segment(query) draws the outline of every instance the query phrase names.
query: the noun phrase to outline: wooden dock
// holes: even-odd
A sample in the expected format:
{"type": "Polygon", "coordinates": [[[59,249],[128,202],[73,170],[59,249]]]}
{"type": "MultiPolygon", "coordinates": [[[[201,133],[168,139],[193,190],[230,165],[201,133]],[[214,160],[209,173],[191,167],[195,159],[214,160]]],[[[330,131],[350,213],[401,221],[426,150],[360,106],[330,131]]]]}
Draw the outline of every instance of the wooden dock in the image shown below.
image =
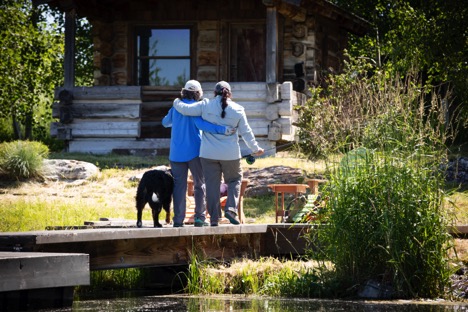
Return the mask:
{"type": "Polygon", "coordinates": [[[0,311],[21,310],[57,307],[71,306],[73,299],[73,291],[75,286],[82,285],[89,285],[90,281],[89,264],[89,256],[85,254],[67,253],[15,252],[0,252],[0,311]]]}
{"type": "Polygon", "coordinates": [[[221,259],[225,261],[243,257],[254,258],[265,256],[277,256],[300,255],[304,253],[305,241],[302,236],[311,227],[306,225],[276,224],[272,225],[262,224],[251,224],[247,225],[221,225],[217,227],[200,227],[188,226],[181,228],[166,227],[160,228],[145,227],[141,228],[109,228],[64,230],[5,233],[0,233],[0,251],[70,253],[80,253],[89,255],[89,266],[90,270],[112,269],[138,267],[150,267],[168,265],[179,265],[189,263],[191,254],[196,253],[208,259],[221,259]]]}
{"type": "MultiPolygon", "coordinates": [[[[312,224],[259,224],[223,225],[216,227],[202,227],[186,226],[182,228],[175,228],[168,226],[161,228],[153,228],[148,221],[143,228],[135,228],[134,222],[103,220],[95,222],[88,222],[83,226],[61,229],[25,232],[0,232],[0,306],[10,310],[20,310],[28,308],[59,307],[72,305],[74,285],[89,285],[91,270],[176,266],[189,264],[193,253],[202,258],[229,261],[237,258],[284,257],[290,258],[303,255],[308,247],[304,234],[314,229],[312,224]]],[[[458,226],[448,230],[455,237],[464,237],[468,231],[468,226],[458,226]]]]}
{"type": "Polygon", "coordinates": [[[255,259],[266,256],[283,257],[291,257],[303,255],[307,246],[303,234],[312,228],[308,225],[277,224],[221,225],[217,227],[202,227],[186,226],[182,228],[175,228],[168,226],[161,228],[154,228],[147,225],[142,228],[128,227],[125,223],[101,221],[70,229],[23,232],[0,232],[0,306],[15,310],[23,309],[22,305],[35,308],[68,306],[72,304],[74,285],[89,285],[90,271],[108,269],[135,268],[188,265],[192,254],[208,259],[216,259],[228,261],[238,258],[246,258],[255,259]]]}

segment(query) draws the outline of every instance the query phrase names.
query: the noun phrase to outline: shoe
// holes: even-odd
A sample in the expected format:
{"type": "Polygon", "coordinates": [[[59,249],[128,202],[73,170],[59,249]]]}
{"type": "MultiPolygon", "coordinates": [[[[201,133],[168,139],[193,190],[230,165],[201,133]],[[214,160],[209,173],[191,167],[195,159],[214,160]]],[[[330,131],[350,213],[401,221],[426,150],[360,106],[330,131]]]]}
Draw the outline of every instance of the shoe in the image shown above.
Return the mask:
{"type": "Polygon", "coordinates": [[[209,225],[212,226],[213,228],[213,226],[217,227],[218,225],[218,223],[213,223],[209,225]]]}
{"type": "Polygon", "coordinates": [[[184,227],[184,224],[182,223],[178,224],[180,223],[174,223],[173,226],[175,228],[184,227]]]}
{"type": "Polygon", "coordinates": [[[196,218],[195,217],[194,226],[196,227],[200,227],[209,226],[209,224],[203,220],[196,218]]]}
{"type": "Polygon", "coordinates": [[[232,208],[227,208],[229,209],[225,211],[225,217],[229,220],[231,224],[238,225],[240,224],[240,222],[237,216],[231,209],[232,208]]]}

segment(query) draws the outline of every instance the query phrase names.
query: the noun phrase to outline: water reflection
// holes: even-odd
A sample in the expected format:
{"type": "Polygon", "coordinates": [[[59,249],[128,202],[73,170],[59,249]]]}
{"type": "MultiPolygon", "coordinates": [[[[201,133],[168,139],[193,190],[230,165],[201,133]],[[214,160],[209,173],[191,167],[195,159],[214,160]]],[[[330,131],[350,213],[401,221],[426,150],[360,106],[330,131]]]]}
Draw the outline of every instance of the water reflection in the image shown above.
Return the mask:
{"type": "Polygon", "coordinates": [[[468,311],[468,304],[462,303],[438,303],[434,302],[428,303],[411,303],[402,301],[392,302],[337,301],[327,300],[301,299],[289,299],[253,298],[225,296],[208,298],[204,297],[164,296],[144,296],[144,297],[75,301],[71,309],[47,310],[49,312],[60,312],[71,311],[75,312],[94,311],[112,311],[143,312],[148,311],[199,312],[212,311],[210,312],[227,311],[231,312],[240,311],[263,312],[287,312],[306,311],[335,312],[339,311],[362,312],[392,312],[396,311],[415,312],[437,312],[460,311],[468,311]]]}

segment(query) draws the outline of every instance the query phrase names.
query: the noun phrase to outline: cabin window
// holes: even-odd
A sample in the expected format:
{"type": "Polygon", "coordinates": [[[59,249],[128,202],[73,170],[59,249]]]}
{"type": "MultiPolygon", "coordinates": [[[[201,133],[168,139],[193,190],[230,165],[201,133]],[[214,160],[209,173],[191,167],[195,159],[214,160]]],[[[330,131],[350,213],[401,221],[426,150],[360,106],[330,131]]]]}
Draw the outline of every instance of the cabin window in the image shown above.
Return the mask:
{"type": "Polygon", "coordinates": [[[181,87],[190,77],[191,60],[190,49],[191,44],[190,37],[190,29],[184,28],[141,28],[136,30],[136,59],[136,79],[138,85],[155,86],[174,86],[181,87]]]}

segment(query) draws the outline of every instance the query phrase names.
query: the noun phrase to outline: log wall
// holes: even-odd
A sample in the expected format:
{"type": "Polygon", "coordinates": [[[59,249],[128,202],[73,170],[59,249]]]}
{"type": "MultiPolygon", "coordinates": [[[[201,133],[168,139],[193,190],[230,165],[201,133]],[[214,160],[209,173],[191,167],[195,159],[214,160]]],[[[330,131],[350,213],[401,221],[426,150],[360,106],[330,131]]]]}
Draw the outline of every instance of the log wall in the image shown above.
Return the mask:
{"type": "MultiPolygon", "coordinates": [[[[84,0],[74,0],[79,3],[77,14],[88,18],[92,26],[94,49],[94,88],[74,88],[73,105],[55,103],[53,115],[60,120],[51,126],[51,135],[68,142],[69,151],[100,153],[125,150],[129,153],[144,150],[151,154],[167,153],[169,147],[170,129],[163,128],[161,121],[171,106],[174,98],[179,96],[180,87],[130,87],[137,84],[135,76],[135,29],[139,27],[190,27],[192,36],[190,77],[204,83],[205,95],[211,97],[214,83],[223,79],[232,84],[235,101],[244,106],[251,126],[262,147],[269,150],[280,140],[292,141],[296,139],[296,130],[293,124],[297,118],[294,106],[304,104],[310,87],[321,84],[324,73],[339,71],[343,50],[346,46],[348,32],[363,33],[363,22],[325,1],[294,2],[283,0],[198,1],[182,0],[176,2],[167,0],[155,1],[113,1],[112,5],[104,6],[84,0]],[[230,34],[245,26],[266,27],[268,11],[268,21],[274,20],[278,32],[273,33],[275,45],[268,48],[264,57],[275,54],[274,68],[267,68],[266,73],[274,73],[278,81],[267,84],[263,82],[249,83],[229,81],[230,70],[236,63],[231,45],[236,46],[230,34]]],[[[272,36],[271,31],[262,34],[272,36]]]]}
{"type": "MultiPolygon", "coordinates": [[[[246,23],[255,23],[266,24],[266,6],[260,1],[245,0],[222,3],[208,0],[194,4],[193,1],[183,0],[176,4],[165,1],[159,1],[156,6],[144,1],[134,2],[127,7],[114,7],[111,12],[114,18],[112,22],[102,18],[89,19],[93,26],[94,64],[96,69],[94,73],[95,85],[103,86],[118,85],[134,85],[133,68],[133,28],[141,25],[185,27],[190,26],[194,32],[193,71],[191,77],[200,81],[211,82],[222,80],[229,80],[229,35],[230,25],[246,23]],[[120,10],[126,10],[124,15],[120,10]]],[[[342,50],[346,47],[348,33],[346,19],[339,20],[337,16],[310,3],[310,8],[303,8],[300,16],[292,16],[287,9],[280,8],[278,30],[278,82],[298,80],[295,70],[297,64],[303,63],[306,89],[299,91],[307,93],[307,87],[319,83],[323,73],[341,70],[342,50]]]]}
{"type": "MultiPolygon", "coordinates": [[[[170,143],[170,128],[166,129],[161,124],[162,118],[167,114],[175,97],[180,96],[180,91],[170,90],[154,90],[150,88],[116,86],[102,87],[76,88],[72,90],[73,98],[70,103],[62,101],[55,102],[53,106],[53,116],[60,120],[51,124],[51,135],[68,142],[68,152],[81,152],[99,154],[107,154],[113,152],[133,154],[168,155],[170,143]],[[62,121],[64,109],[68,112],[68,118],[62,121]]],[[[292,83],[287,82],[282,84],[274,84],[270,86],[264,83],[231,83],[233,95],[233,100],[244,107],[250,125],[260,145],[267,151],[267,155],[274,155],[276,142],[281,140],[292,141],[296,138],[296,130],[293,124],[297,119],[294,109],[294,105],[303,105],[306,99],[305,95],[292,91],[292,83]]],[[[201,83],[206,96],[210,97],[216,83],[201,83]]],[[[241,139],[241,153],[245,155],[251,153],[241,139]]],[[[59,99],[60,89],[55,97],[59,99]]]]}

